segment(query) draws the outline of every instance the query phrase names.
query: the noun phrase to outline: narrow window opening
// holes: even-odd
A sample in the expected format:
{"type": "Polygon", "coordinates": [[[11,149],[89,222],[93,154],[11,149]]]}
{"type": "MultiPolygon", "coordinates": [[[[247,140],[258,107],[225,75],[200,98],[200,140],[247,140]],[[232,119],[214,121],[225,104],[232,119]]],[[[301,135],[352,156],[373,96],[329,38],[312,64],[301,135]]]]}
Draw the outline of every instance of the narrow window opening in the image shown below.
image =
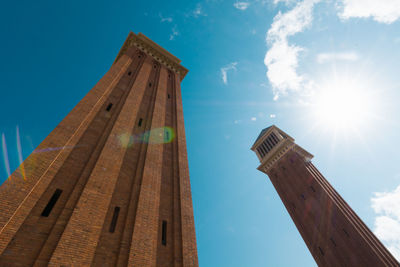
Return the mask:
{"type": "Polygon", "coordinates": [[[139,53],[138,58],[141,58],[141,54],[140,55],[139,53]]]}
{"type": "Polygon", "coordinates": [[[336,243],[332,237],[331,236],[330,240],[335,247],[337,246],[336,243]]]}
{"type": "Polygon", "coordinates": [[[110,111],[113,105],[112,103],[111,103],[107,106],[106,111],[110,111]]]}
{"type": "Polygon", "coordinates": [[[141,117],[138,122],[138,126],[141,127],[143,119],[141,117]]]}
{"type": "Polygon", "coordinates": [[[128,72],[128,76],[130,76],[132,73],[133,72],[128,72]]]}
{"type": "Polygon", "coordinates": [[[351,236],[349,234],[344,228],[342,229],[346,236],[349,237],[351,236]]]}
{"type": "Polygon", "coordinates": [[[169,137],[169,132],[167,131],[165,131],[165,142],[169,142],[170,136],[169,137]]]}
{"type": "Polygon", "coordinates": [[[167,221],[162,221],[162,245],[166,246],[167,242],[167,221]]]}
{"type": "Polygon", "coordinates": [[[168,74],[168,78],[171,78],[171,76],[172,75],[168,74]]]}
{"type": "Polygon", "coordinates": [[[168,99],[170,99],[170,94],[168,94],[168,99]]]}
{"type": "Polygon", "coordinates": [[[62,190],[58,189],[56,189],[49,201],[45,208],[44,209],[41,214],[41,216],[46,217],[48,217],[50,214],[52,210],[60,196],[62,192],[62,190]]]}
{"type": "Polygon", "coordinates": [[[154,65],[154,69],[158,68],[157,67],[157,65],[154,65]]]}
{"type": "Polygon", "coordinates": [[[324,256],[324,252],[321,247],[318,247],[321,254],[324,256]]]}
{"type": "Polygon", "coordinates": [[[149,84],[149,87],[153,86],[152,85],[151,81],[149,84]]]}
{"type": "Polygon", "coordinates": [[[315,188],[312,186],[310,186],[310,189],[314,192],[316,192],[315,188]]]}
{"type": "Polygon", "coordinates": [[[304,200],[306,200],[306,198],[304,194],[301,194],[301,198],[304,200]]]}
{"type": "Polygon", "coordinates": [[[110,233],[114,233],[116,226],[117,221],[118,219],[120,208],[121,207],[115,207],[114,210],[113,216],[111,222],[109,230],[110,233]]]}

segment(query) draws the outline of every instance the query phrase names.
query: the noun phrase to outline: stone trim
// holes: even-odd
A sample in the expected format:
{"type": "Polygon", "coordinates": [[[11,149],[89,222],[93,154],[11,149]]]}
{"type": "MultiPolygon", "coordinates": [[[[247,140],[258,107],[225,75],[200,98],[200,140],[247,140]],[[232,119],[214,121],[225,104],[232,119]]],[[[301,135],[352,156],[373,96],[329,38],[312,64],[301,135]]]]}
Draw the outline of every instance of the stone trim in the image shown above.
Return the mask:
{"type": "Polygon", "coordinates": [[[137,34],[130,32],[127,38],[117,56],[114,62],[114,65],[122,55],[127,52],[130,47],[134,46],[147,54],[151,56],[157,61],[180,76],[181,81],[189,71],[179,63],[182,62],[166,50],[157,44],[141,33],[137,34]]]}

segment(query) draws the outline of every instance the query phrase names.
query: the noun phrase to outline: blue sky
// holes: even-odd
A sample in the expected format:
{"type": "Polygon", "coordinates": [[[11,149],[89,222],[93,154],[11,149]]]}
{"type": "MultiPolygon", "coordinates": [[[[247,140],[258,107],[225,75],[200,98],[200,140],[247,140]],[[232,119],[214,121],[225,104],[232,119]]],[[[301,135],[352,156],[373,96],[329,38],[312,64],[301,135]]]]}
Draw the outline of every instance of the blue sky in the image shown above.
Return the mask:
{"type": "Polygon", "coordinates": [[[400,259],[400,168],[399,164],[400,96],[400,5],[398,0],[279,1],[270,0],[234,1],[206,0],[202,1],[39,1],[21,1],[4,3],[0,13],[0,56],[1,113],[0,124],[1,141],[0,176],[2,180],[19,165],[19,150],[25,159],[109,69],[129,31],[141,32],[177,56],[190,71],[182,83],[183,101],[199,258],[200,266],[316,266],[313,260],[267,176],[257,171],[258,159],[249,149],[262,128],[275,124],[293,136],[298,144],[316,156],[313,162],[364,221],[400,259]]]}

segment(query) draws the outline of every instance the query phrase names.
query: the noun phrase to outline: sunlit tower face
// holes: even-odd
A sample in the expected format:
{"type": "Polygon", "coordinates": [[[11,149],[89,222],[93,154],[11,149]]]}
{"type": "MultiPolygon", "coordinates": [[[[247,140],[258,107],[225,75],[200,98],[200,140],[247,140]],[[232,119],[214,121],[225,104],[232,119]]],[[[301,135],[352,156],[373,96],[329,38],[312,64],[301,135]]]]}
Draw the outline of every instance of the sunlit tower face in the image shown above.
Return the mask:
{"type": "Polygon", "coordinates": [[[259,170],[267,174],[316,262],[320,266],[399,266],[398,262],[374,235],[328,182],[311,162],[313,156],[295,143],[294,139],[274,125],[262,130],[251,149],[256,153],[260,161],[259,170]]]}
{"type": "MultiPolygon", "coordinates": [[[[0,266],[198,266],[197,253],[187,156],[180,83],[188,71],[180,64],[180,60],[142,34],[130,33],[109,71],[34,151],[0,188],[0,266]]],[[[2,143],[6,143],[3,135],[2,143]]]]}

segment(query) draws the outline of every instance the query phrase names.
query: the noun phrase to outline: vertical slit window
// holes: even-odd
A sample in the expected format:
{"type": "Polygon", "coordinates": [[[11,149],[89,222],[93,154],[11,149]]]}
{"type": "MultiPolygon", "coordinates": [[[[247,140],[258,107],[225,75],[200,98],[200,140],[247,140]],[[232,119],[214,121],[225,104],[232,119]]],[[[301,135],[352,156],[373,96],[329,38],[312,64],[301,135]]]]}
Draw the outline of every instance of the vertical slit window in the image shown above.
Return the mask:
{"type": "Polygon", "coordinates": [[[152,85],[151,81],[149,84],[149,87],[153,86],[152,85]]]}
{"type": "Polygon", "coordinates": [[[168,99],[170,99],[170,94],[168,94],[168,99]]]}
{"type": "Polygon", "coordinates": [[[62,190],[58,189],[56,189],[49,201],[45,208],[44,209],[41,214],[41,216],[46,217],[48,217],[50,214],[52,210],[60,196],[62,192],[62,190]]]}
{"type": "Polygon", "coordinates": [[[324,252],[321,247],[318,247],[320,252],[322,255],[323,256],[324,256],[324,252]]]}
{"type": "Polygon", "coordinates": [[[268,153],[270,149],[269,149],[268,145],[264,142],[262,144],[263,147],[266,151],[268,153]]]}
{"type": "Polygon", "coordinates": [[[269,145],[270,145],[271,149],[275,146],[274,145],[271,141],[270,137],[269,136],[266,140],[269,145]]]}
{"type": "Polygon", "coordinates": [[[273,146],[268,139],[268,137],[265,141],[265,142],[269,147],[270,150],[272,150],[273,146]]]}
{"type": "Polygon", "coordinates": [[[165,132],[164,142],[169,142],[170,138],[168,129],[167,131],[166,129],[165,132]]]}
{"type": "Polygon", "coordinates": [[[133,72],[128,72],[128,76],[130,76],[132,73],[133,72]]]}
{"type": "Polygon", "coordinates": [[[344,228],[342,229],[346,236],[349,237],[351,236],[349,234],[344,228]]]}
{"type": "Polygon", "coordinates": [[[162,221],[162,245],[166,246],[167,242],[167,221],[162,221]]]}
{"type": "Polygon", "coordinates": [[[110,111],[113,105],[112,103],[111,103],[107,106],[106,111],[110,111]]]}
{"type": "Polygon", "coordinates": [[[275,146],[275,142],[270,135],[268,138],[267,138],[272,145],[272,147],[275,146]]]}
{"type": "Polygon", "coordinates": [[[331,236],[330,240],[335,247],[337,246],[336,243],[332,237],[331,236]]]}
{"type": "Polygon", "coordinates": [[[141,117],[138,122],[138,126],[141,127],[143,119],[141,117]]]}
{"type": "Polygon", "coordinates": [[[266,153],[267,155],[268,151],[265,145],[263,144],[262,143],[260,147],[264,152],[265,155],[266,153]]]}
{"type": "Polygon", "coordinates": [[[275,133],[271,133],[272,137],[276,140],[277,144],[279,142],[279,138],[277,137],[275,133]]]}
{"type": "Polygon", "coordinates": [[[261,149],[262,148],[258,147],[257,150],[261,157],[264,157],[265,154],[264,153],[261,149]]]}
{"type": "Polygon", "coordinates": [[[110,233],[114,233],[116,226],[117,221],[118,219],[120,208],[121,207],[115,207],[114,210],[113,216],[111,222],[109,230],[110,233]]]}

